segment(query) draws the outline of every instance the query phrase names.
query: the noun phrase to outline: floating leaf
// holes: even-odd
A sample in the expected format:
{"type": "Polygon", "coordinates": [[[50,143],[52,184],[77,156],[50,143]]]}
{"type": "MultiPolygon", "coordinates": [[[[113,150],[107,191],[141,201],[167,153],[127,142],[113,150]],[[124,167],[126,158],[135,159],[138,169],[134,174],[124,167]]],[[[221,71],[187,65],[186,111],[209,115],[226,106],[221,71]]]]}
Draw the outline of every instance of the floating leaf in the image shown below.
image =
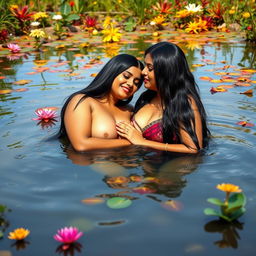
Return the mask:
{"type": "Polygon", "coordinates": [[[240,77],[236,79],[238,80],[236,81],[243,82],[247,82],[248,83],[252,81],[248,78],[246,77],[240,77]]]}
{"type": "Polygon", "coordinates": [[[98,225],[104,226],[108,226],[119,225],[125,223],[125,220],[120,220],[118,221],[104,222],[99,222],[98,225]]]}
{"type": "Polygon", "coordinates": [[[236,86],[247,87],[251,86],[251,84],[247,83],[240,82],[236,82],[234,85],[236,86]]]}
{"type": "Polygon", "coordinates": [[[204,77],[200,77],[200,80],[204,80],[208,81],[213,80],[212,78],[207,76],[202,76],[204,77]]]}
{"type": "Polygon", "coordinates": [[[240,92],[240,94],[244,94],[250,97],[254,96],[253,95],[253,91],[254,90],[250,89],[244,92],[240,92]]]}
{"type": "Polygon", "coordinates": [[[12,92],[14,90],[8,89],[2,89],[4,90],[0,90],[0,94],[7,94],[12,92]]]}
{"type": "Polygon", "coordinates": [[[205,64],[192,64],[192,67],[200,67],[205,66],[205,64]]]}
{"type": "Polygon", "coordinates": [[[114,197],[112,198],[107,200],[107,205],[109,208],[116,209],[120,209],[128,207],[131,205],[132,201],[129,199],[121,197],[114,197]]]}
{"type": "Polygon", "coordinates": [[[137,187],[132,189],[133,192],[141,194],[148,194],[153,193],[157,190],[151,188],[145,187],[146,186],[142,187],[137,187]]]}
{"type": "Polygon", "coordinates": [[[16,92],[24,92],[30,90],[27,88],[19,88],[14,90],[16,92]]]}
{"type": "Polygon", "coordinates": [[[179,211],[181,210],[183,206],[179,201],[173,200],[168,200],[160,204],[163,206],[163,207],[169,210],[175,211],[179,211]]]}
{"type": "Polygon", "coordinates": [[[142,177],[141,176],[133,175],[129,177],[131,181],[136,182],[141,182],[142,181],[142,177]]]}
{"type": "Polygon", "coordinates": [[[28,80],[22,79],[24,80],[20,80],[13,83],[13,84],[20,85],[24,85],[29,83],[33,81],[32,80],[28,80]]]}
{"type": "Polygon", "coordinates": [[[237,81],[234,79],[222,79],[223,82],[231,83],[235,83],[237,81]]]}
{"type": "Polygon", "coordinates": [[[219,92],[225,92],[228,90],[224,88],[219,86],[220,87],[212,87],[210,90],[211,93],[213,94],[219,92]]]}
{"type": "Polygon", "coordinates": [[[240,125],[244,127],[252,127],[255,125],[246,121],[241,121],[236,123],[238,125],[240,125]]]}
{"type": "Polygon", "coordinates": [[[107,183],[110,184],[124,184],[129,182],[130,180],[130,179],[124,176],[120,176],[116,177],[112,177],[107,179],[107,183]]]}
{"type": "Polygon", "coordinates": [[[226,72],[217,72],[213,74],[217,75],[221,75],[220,76],[229,74],[226,72]]]}
{"type": "Polygon", "coordinates": [[[219,79],[213,79],[209,81],[212,83],[221,83],[223,81],[219,79]]]}
{"type": "Polygon", "coordinates": [[[3,236],[3,233],[4,232],[0,231],[0,240],[3,236]]]}
{"type": "Polygon", "coordinates": [[[104,199],[100,198],[89,198],[81,200],[83,203],[87,204],[91,204],[91,205],[95,204],[99,204],[104,202],[104,199]]]}

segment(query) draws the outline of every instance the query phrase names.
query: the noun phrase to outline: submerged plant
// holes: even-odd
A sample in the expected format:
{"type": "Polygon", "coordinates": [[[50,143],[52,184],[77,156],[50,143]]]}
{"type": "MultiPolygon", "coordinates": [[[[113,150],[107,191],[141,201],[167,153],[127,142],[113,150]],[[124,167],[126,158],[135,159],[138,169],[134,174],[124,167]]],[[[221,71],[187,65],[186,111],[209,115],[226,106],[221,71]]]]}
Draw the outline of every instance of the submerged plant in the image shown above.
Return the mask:
{"type": "Polygon", "coordinates": [[[8,238],[12,240],[21,240],[25,239],[29,234],[31,232],[27,229],[21,228],[17,228],[19,229],[16,229],[12,232],[10,232],[8,238]]]}
{"type": "Polygon", "coordinates": [[[216,188],[222,191],[226,192],[226,196],[224,202],[216,198],[208,198],[207,201],[215,205],[221,206],[220,207],[220,211],[217,211],[211,208],[206,208],[204,211],[205,214],[208,215],[218,216],[223,219],[229,222],[231,222],[234,220],[238,219],[245,211],[246,198],[242,191],[238,186],[232,184],[228,184],[222,183],[224,184],[218,184],[216,188]],[[231,196],[231,193],[235,193],[233,194],[231,196]]]}

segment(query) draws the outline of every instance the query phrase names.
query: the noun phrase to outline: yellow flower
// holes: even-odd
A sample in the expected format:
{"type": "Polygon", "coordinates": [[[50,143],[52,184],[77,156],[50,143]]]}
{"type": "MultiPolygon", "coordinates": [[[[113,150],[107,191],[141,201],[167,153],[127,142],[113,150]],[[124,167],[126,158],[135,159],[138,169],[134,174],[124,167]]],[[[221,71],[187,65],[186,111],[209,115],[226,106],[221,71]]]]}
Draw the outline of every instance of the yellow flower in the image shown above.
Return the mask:
{"type": "Polygon", "coordinates": [[[229,193],[234,192],[239,193],[237,192],[242,192],[242,189],[238,188],[240,187],[232,184],[225,183],[221,183],[223,184],[219,184],[215,187],[218,189],[225,192],[229,193]]]}
{"type": "Polygon", "coordinates": [[[159,15],[153,19],[153,22],[155,22],[155,24],[159,25],[163,24],[163,23],[165,20],[164,16],[160,14],[161,15],[159,15]]]}
{"type": "Polygon", "coordinates": [[[10,8],[8,8],[12,11],[14,9],[18,9],[18,5],[10,5],[10,8]]]}
{"type": "Polygon", "coordinates": [[[121,35],[121,33],[119,33],[118,28],[114,28],[111,24],[111,27],[108,29],[103,30],[102,32],[104,36],[103,38],[103,42],[116,42],[120,41],[121,35]]]}
{"type": "Polygon", "coordinates": [[[38,12],[33,15],[34,20],[38,20],[42,18],[47,18],[48,17],[47,13],[43,12],[38,12]]]}
{"type": "Polygon", "coordinates": [[[35,29],[30,31],[32,32],[29,34],[29,36],[37,38],[41,38],[46,37],[46,35],[44,31],[40,29],[35,29]]]}
{"type": "Polygon", "coordinates": [[[186,29],[184,30],[189,33],[193,33],[198,34],[199,31],[200,33],[200,27],[199,27],[197,22],[196,21],[192,22],[193,21],[189,22],[186,29]]]}
{"type": "Polygon", "coordinates": [[[208,29],[207,25],[207,21],[206,20],[202,20],[200,17],[198,21],[198,26],[200,29],[200,31],[207,31],[208,29]]]}
{"type": "Polygon", "coordinates": [[[177,18],[184,18],[188,17],[191,13],[191,12],[185,9],[185,10],[178,11],[175,16],[177,18]]]}
{"type": "Polygon", "coordinates": [[[250,17],[250,13],[249,12],[245,12],[242,14],[243,18],[249,18],[250,17]]]}
{"type": "Polygon", "coordinates": [[[111,17],[109,16],[107,16],[104,21],[103,24],[103,28],[106,29],[111,25],[111,17]]]}
{"type": "Polygon", "coordinates": [[[31,232],[27,229],[21,228],[17,228],[19,229],[16,229],[12,232],[10,232],[8,238],[14,240],[21,240],[25,239],[29,234],[31,232]]]}
{"type": "Polygon", "coordinates": [[[234,8],[233,10],[232,8],[229,12],[229,14],[233,15],[235,12],[234,8]]]}

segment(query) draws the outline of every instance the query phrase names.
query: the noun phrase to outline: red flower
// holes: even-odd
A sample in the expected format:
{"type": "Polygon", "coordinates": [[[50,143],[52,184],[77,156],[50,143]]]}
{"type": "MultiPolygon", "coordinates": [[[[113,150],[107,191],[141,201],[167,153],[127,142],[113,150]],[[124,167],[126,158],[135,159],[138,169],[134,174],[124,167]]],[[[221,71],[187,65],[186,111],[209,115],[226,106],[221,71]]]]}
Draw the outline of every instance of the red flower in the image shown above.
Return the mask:
{"type": "Polygon", "coordinates": [[[72,8],[75,4],[75,2],[74,1],[70,1],[69,4],[72,8]]]}
{"type": "Polygon", "coordinates": [[[95,27],[97,23],[97,19],[89,16],[88,15],[85,19],[85,26],[88,27],[95,27]]]}
{"type": "Polygon", "coordinates": [[[29,13],[28,8],[28,6],[24,6],[23,8],[22,6],[22,9],[15,8],[11,9],[12,12],[15,17],[21,22],[23,22],[27,20],[31,20],[31,15],[32,17],[33,13],[29,13]]]}
{"type": "Polygon", "coordinates": [[[8,30],[4,29],[3,28],[0,32],[0,41],[6,41],[9,35],[8,30]]]}
{"type": "Polygon", "coordinates": [[[152,6],[153,8],[154,9],[162,14],[169,14],[171,10],[172,3],[168,3],[167,0],[163,0],[165,1],[163,2],[160,0],[159,3],[158,3],[154,6],[152,6]]]}
{"type": "Polygon", "coordinates": [[[249,26],[248,25],[247,30],[252,30],[252,28],[253,27],[249,26]]]}

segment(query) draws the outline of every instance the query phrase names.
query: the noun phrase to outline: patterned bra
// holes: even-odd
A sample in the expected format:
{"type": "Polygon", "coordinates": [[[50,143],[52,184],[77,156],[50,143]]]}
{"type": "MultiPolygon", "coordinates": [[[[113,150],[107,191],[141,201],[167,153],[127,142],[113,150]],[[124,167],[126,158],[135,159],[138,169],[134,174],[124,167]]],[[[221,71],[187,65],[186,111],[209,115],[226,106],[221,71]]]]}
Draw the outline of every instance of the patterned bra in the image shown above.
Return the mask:
{"type": "Polygon", "coordinates": [[[162,129],[161,119],[158,119],[152,122],[147,125],[142,129],[135,120],[134,117],[132,120],[141,131],[144,138],[150,140],[159,142],[163,142],[163,138],[162,129]]]}

